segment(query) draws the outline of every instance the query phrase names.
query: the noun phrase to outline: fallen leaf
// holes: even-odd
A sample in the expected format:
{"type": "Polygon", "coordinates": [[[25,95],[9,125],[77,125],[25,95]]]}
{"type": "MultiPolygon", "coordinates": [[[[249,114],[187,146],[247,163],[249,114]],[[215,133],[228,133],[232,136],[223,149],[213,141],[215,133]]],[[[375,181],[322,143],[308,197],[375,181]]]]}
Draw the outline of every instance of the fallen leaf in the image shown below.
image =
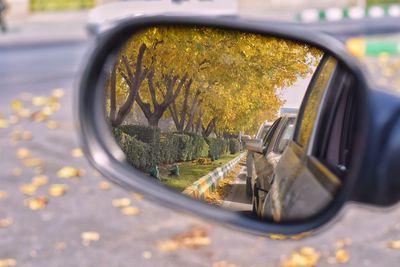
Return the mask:
{"type": "Polygon", "coordinates": [[[7,217],[3,219],[0,219],[0,228],[5,228],[11,226],[14,222],[12,218],[11,217],[7,217]]]}
{"type": "Polygon", "coordinates": [[[11,258],[8,258],[4,259],[0,259],[0,267],[13,267],[17,265],[17,261],[15,259],[11,258]]]}
{"type": "Polygon", "coordinates": [[[23,108],[19,110],[16,112],[16,116],[17,115],[22,118],[27,118],[31,116],[32,116],[32,114],[30,110],[26,108],[23,108]]]}
{"type": "Polygon", "coordinates": [[[15,99],[11,101],[11,108],[13,111],[17,111],[23,108],[23,103],[22,101],[18,99],[15,99]]]}
{"type": "Polygon", "coordinates": [[[25,167],[37,167],[43,164],[43,160],[42,160],[38,158],[27,158],[22,161],[22,162],[25,167]]]}
{"type": "Polygon", "coordinates": [[[48,98],[44,96],[36,96],[32,98],[32,101],[31,101],[34,106],[42,106],[46,104],[48,100],[48,98]]]}
{"type": "Polygon", "coordinates": [[[42,122],[46,120],[47,120],[48,116],[46,115],[41,111],[37,111],[33,113],[32,113],[30,117],[32,118],[30,119],[36,122],[42,122]]]}
{"type": "Polygon", "coordinates": [[[136,215],[140,213],[140,210],[138,208],[130,206],[126,206],[128,207],[123,207],[121,210],[122,214],[128,216],[132,216],[136,215]]]}
{"type": "Polygon", "coordinates": [[[46,175],[37,175],[32,178],[31,183],[32,184],[37,187],[42,186],[48,183],[49,181],[49,177],[48,179],[46,175]]]}
{"type": "Polygon", "coordinates": [[[199,227],[193,227],[186,232],[177,235],[169,239],[157,241],[155,245],[157,249],[161,251],[168,252],[174,251],[180,248],[192,248],[192,249],[211,244],[211,240],[208,236],[207,230],[203,228],[199,227]]]}
{"type": "Polygon", "coordinates": [[[111,184],[109,182],[105,181],[100,181],[98,187],[102,190],[109,190],[111,188],[111,184]]]}
{"type": "Polygon", "coordinates": [[[132,198],[137,201],[139,201],[143,200],[143,195],[142,195],[138,193],[132,193],[132,198]]]}
{"type": "Polygon", "coordinates": [[[293,251],[291,255],[287,258],[286,258],[281,262],[281,266],[284,267],[315,267],[317,264],[320,258],[320,253],[315,250],[314,248],[310,247],[304,247],[297,251],[293,251]]]}
{"type": "Polygon", "coordinates": [[[61,88],[56,88],[52,90],[52,96],[56,98],[60,98],[64,96],[64,90],[61,88]]]}
{"type": "Polygon", "coordinates": [[[22,171],[20,168],[13,168],[10,172],[11,176],[17,177],[21,175],[22,171]]]}
{"type": "Polygon", "coordinates": [[[48,121],[46,124],[46,128],[51,129],[56,129],[60,128],[60,123],[56,121],[48,121]]]}
{"type": "Polygon", "coordinates": [[[236,265],[234,264],[232,264],[226,261],[218,261],[220,262],[216,262],[212,264],[212,267],[236,267],[236,265]]]}
{"type": "Polygon", "coordinates": [[[0,200],[4,199],[8,197],[8,193],[5,191],[0,191],[0,200]]]}
{"type": "Polygon", "coordinates": [[[100,240],[100,234],[97,232],[91,231],[87,231],[89,232],[85,232],[81,233],[81,236],[83,245],[87,246],[90,245],[91,242],[95,242],[99,240],[100,240]]]}
{"type": "Polygon", "coordinates": [[[72,150],[71,153],[73,157],[79,158],[83,156],[83,152],[81,148],[76,148],[72,150]]]}
{"type": "Polygon", "coordinates": [[[26,203],[26,204],[29,208],[30,209],[35,211],[38,210],[45,208],[48,202],[48,198],[44,196],[42,196],[40,197],[32,198],[27,200],[26,203]]]}
{"type": "Polygon", "coordinates": [[[22,140],[27,141],[32,140],[33,136],[31,132],[29,131],[23,131],[22,134],[22,140]]]}
{"type": "Polygon", "coordinates": [[[45,106],[44,108],[43,106],[42,112],[44,115],[49,116],[53,115],[54,114],[54,110],[49,106],[45,106]]]}
{"type": "Polygon", "coordinates": [[[144,251],[142,254],[143,258],[147,259],[151,259],[152,257],[152,253],[148,251],[144,251]]]}
{"type": "Polygon", "coordinates": [[[21,159],[23,159],[29,157],[31,154],[30,150],[29,150],[26,148],[19,148],[16,153],[18,158],[21,159]]]}
{"type": "Polygon", "coordinates": [[[54,184],[50,186],[48,190],[49,195],[50,195],[54,197],[58,197],[64,195],[68,189],[68,186],[64,184],[54,184]]]}
{"type": "Polygon", "coordinates": [[[400,249],[400,240],[394,240],[392,241],[391,241],[387,243],[387,247],[393,249],[400,249]]]}
{"type": "Polygon", "coordinates": [[[120,198],[116,199],[113,199],[112,201],[112,205],[115,207],[125,207],[130,205],[131,203],[130,199],[128,198],[120,198]]]}
{"type": "Polygon", "coordinates": [[[32,184],[22,184],[19,188],[22,194],[23,193],[24,195],[31,196],[36,192],[37,188],[38,187],[32,184]]]}
{"type": "Polygon", "coordinates": [[[64,166],[57,172],[57,176],[61,178],[69,178],[76,177],[84,175],[84,171],[83,171],[71,166],[64,166]]]}
{"type": "Polygon", "coordinates": [[[8,120],[1,118],[0,119],[0,128],[4,128],[2,129],[7,128],[9,127],[9,123],[8,120]]]}
{"type": "Polygon", "coordinates": [[[341,239],[336,241],[336,243],[335,243],[337,248],[342,248],[346,246],[350,246],[352,243],[352,239],[348,238],[344,238],[346,239],[341,239]]]}
{"type": "Polygon", "coordinates": [[[54,249],[57,251],[62,251],[66,249],[67,245],[65,242],[57,242],[56,244],[55,242],[54,249]]]}
{"type": "Polygon", "coordinates": [[[345,263],[349,261],[349,255],[347,251],[343,249],[338,249],[336,252],[336,253],[335,257],[337,262],[340,263],[345,263]]]}

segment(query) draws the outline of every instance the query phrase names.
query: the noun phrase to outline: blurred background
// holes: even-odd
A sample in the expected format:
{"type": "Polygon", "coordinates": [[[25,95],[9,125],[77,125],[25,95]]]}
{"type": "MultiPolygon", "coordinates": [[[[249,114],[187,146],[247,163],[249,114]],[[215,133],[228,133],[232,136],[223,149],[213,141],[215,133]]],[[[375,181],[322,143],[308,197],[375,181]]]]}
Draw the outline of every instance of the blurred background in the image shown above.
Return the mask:
{"type": "Polygon", "coordinates": [[[230,229],[153,204],[136,192],[127,192],[109,183],[89,165],[82,154],[76,129],[74,99],[81,71],[85,64],[88,53],[101,34],[124,18],[151,14],[185,12],[189,14],[248,17],[303,23],[332,35],[344,42],[352,55],[357,56],[374,82],[393,92],[400,92],[400,35],[396,32],[400,23],[400,1],[380,0],[202,0],[174,1],[170,0],[134,1],[88,0],[2,0],[0,4],[2,27],[0,34],[0,159],[0,266],[231,266],[397,266],[400,261],[400,208],[379,209],[349,204],[332,224],[316,235],[302,240],[286,240],[281,236],[259,237],[230,229]]]}

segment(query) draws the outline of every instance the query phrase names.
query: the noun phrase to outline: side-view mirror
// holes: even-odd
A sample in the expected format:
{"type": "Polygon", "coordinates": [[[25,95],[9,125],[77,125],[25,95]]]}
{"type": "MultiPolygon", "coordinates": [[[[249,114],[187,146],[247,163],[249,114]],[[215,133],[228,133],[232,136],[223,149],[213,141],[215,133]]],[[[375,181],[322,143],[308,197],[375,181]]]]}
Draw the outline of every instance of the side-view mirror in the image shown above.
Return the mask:
{"type": "Polygon", "coordinates": [[[263,140],[261,139],[250,139],[246,141],[246,149],[251,152],[262,154],[264,153],[265,146],[263,144],[263,140]]]}
{"type": "Polygon", "coordinates": [[[78,100],[79,122],[83,147],[89,160],[102,174],[125,189],[138,191],[161,204],[256,233],[293,235],[314,230],[332,219],[347,201],[385,206],[398,202],[400,195],[400,143],[399,98],[379,90],[372,90],[356,60],[348,55],[343,45],[335,39],[289,24],[244,21],[239,19],[193,18],[160,16],[137,18],[125,21],[105,35],[94,50],[82,78],[78,100]],[[266,148],[261,139],[250,139],[267,124],[272,124],[266,148]],[[300,107],[296,116],[281,114],[283,109],[300,107]],[[293,91],[305,93],[303,98],[293,100],[293,91]],[[260,155],[265,149],[272,152],[268,156],[260,155]],[[289,123],[292,127],[290,136],[287,131],[289,123]]]}

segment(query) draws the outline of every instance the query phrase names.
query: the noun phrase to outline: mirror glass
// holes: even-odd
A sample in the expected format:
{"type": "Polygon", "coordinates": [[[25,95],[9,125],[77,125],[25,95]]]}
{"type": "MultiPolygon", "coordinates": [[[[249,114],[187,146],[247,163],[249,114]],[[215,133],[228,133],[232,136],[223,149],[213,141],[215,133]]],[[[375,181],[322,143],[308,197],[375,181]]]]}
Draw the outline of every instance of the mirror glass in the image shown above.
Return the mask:
{"type": "Polygon", "coordinates": [[[272,220],[276,222],[302,219],[315,215],[330,204],[340,184],[340,178],[320,182],[314,173],[303,166],[300,158],[288,147],[297,146],[299,151],[306,151],[319,107],[330,83],[337,62],[322,51],[309,45],[275,37],[208,27],[158,26],[133,34],[123,47],[112,57],[111,64],[105,66],[104,101],[103,101],[105,117],[116,141],[126,156],[126,162],[143,173],[145,177],[195,199],[260,220],[272,220]],[[302,117],[302,123],[297,123],[297,118],[304,95],[310,85],[316,88],[309,96],[309,102],[302,117]],[[295,140],[296,127],[305,128],[299,134],[301,143],[295,140]]]}

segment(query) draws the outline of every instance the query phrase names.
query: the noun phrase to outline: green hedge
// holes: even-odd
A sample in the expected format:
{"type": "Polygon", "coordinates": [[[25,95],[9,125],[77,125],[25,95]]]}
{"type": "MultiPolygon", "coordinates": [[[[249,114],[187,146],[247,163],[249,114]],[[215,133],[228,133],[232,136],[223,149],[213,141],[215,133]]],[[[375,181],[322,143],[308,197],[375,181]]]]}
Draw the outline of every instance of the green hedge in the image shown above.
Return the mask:
{"type": "Polygon", "coordinates": [[[153,143],[157,143],[160,139],[160,129],[156,127],[140,125],[122,125],[118,127],[125,133],[131,136],[135,136],[137,139],[141,141],[149,144],[153,143]]]}
{"type": "Polygon", "coordinates": [[[125,154],[128,162],[130,164],[134,167],[146,171],[150,169],[157,163],[157,159],[153,157],[151,151],[152,149],[150,145],[139,140],[134,137],[122,132],[119,140],[119,144],[122,150],[125,154]]]}
{"type": "MultiPolygon", "coordinates": [[[[127,161],[134,167],[147,171],[156,165],[161,163],[166,164],[171,164],[177,162],[196,160],[200,158],[209,157],[214,160],[219,158],[230,150],[230,142],[221,138],[204,138],[200,135],[194,134],[168,133],[161,133],[159,129],[154,127],[135,125],[125,125],[112,129],[116,140],[127,157],[127,161]]],[[[232,139],[237,141],[233,145],[235,150],[239,141],[232,139]]]]}
{"type": "Polygon", "coordinates": [[[235,154],[239,152],[240,150],[240,141],[239,143],[238,139],[234,138],[230,138],[229,141],[229,150],[230,154],[235,154]]]}
{"type": "Polygon", "coordinates": [[[212,138],[209,137],[205,139],[209,147],[209,151],[208,156],[213,160],[219,159],[222,155],[226,154],[227,150],[227,142],[225,139],[219,138],[212,138]]]}

